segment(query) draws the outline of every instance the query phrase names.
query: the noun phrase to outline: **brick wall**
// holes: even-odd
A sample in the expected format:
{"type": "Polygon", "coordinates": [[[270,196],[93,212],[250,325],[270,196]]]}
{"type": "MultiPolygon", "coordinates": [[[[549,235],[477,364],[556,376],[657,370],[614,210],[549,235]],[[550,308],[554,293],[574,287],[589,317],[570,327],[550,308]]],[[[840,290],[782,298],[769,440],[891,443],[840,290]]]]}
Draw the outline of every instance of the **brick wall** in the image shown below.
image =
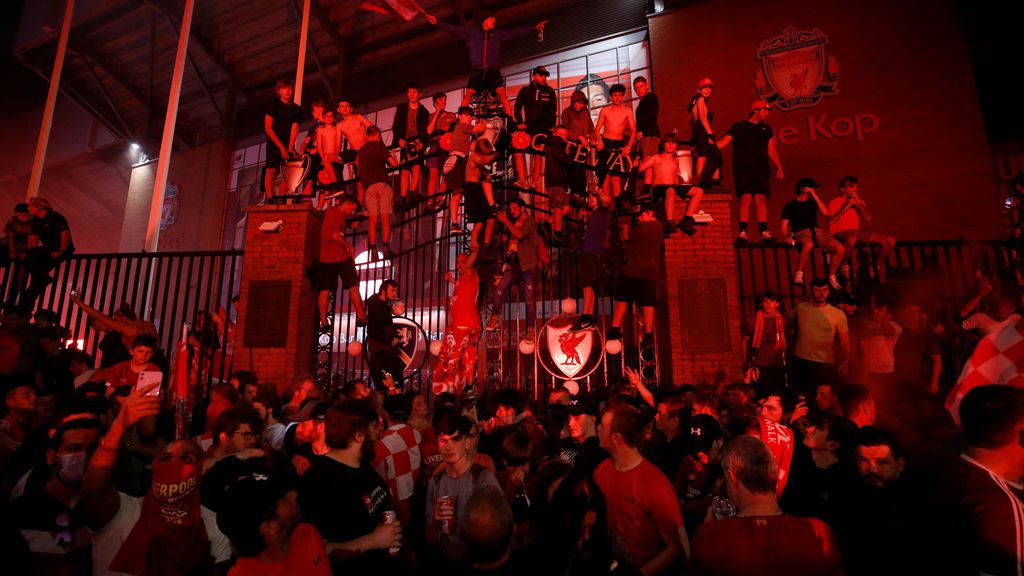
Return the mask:
{"type": "MultiPolygon", "coordinates": [[[[671,380],[675,385],[694,384],[704,381],[713,382],[724,374],[727,382],[741,376],[742,365],[737,263],[734,246],[733,203],[735,196],[730,192],[709,193],[705,195],[700,208],[714,217],[712,224],[698,226],[698,234],[692,238],[681,234],[676,234],[666,241],[665,304],[661,316],[666,312],[670,322],[660,330],[660,341],[669,343],[670,365],[662,368],[663,377],[668,375],[665,367],[671,369],[671,380]],[[728,351],[700,352],[687,348],[683,340],[683,323],[696,322],[693,318],[684,318],[680,305],[679,282],[680,278],[691,279],[725,279],[726,321],[730,347],[728,351]]],[[[691,326],[691,330],[700,330],[702,326],[691,326]]]]}
{"type": "Polygon", "coordinates": [[[280,392],[288,387],[298,375],[310,372],[315,340],[315,325],[317,321],[316,296],[304,271],[318,255],[320,230],[322,218],[315,210],[303,205],[288,206],[253,206],[246,209],[248,214],[238,316],[238,327],[234,365],[235,370],[255,370],[261,381],[276,383],[280,392]],[[291,288],[287,303],[289,319],[284,347],[264,348],[247,348],[245,335],[249,320],[255,315],[247,308],[251,282],[260,280],[292,280],[291,288]],[[261,223],[283,220],[283,230],[278,233],[266,233],[259,230],[261,223]]]}

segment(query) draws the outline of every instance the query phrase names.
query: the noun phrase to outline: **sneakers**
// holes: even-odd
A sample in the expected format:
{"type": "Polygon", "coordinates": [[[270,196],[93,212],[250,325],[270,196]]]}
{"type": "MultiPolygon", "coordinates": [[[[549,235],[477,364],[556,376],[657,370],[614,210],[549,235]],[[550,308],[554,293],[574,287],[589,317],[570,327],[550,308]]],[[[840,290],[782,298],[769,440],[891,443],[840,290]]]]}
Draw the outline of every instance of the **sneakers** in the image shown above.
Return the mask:
{"type": "Polygon", "coordinates": [[[449,233],[453,235],[460,235],[465,233],[465,230],[460,226],[456,224],[451,224],[449,228],[449,233]]]}
{"type": "Polygon", "coordinates": [[[775,242],[776,238],[768,231],[766,230],[761,233],[761,242],[775,242]]]}
{"type": "Polygon", "coordinates": [[[500,326],[500,317],[496,314],[492,314],[488,320],[487,324],[485,329],[490,332],[493,332],[498,330],[500,326]]]}
{"type": "Polygon", "coordinates": [[[578,333],[593,329],[596,327],[593,315],[589,314],[582,314],[579,318],[568,330],[569,333],[578,333]]]}
{"type": "Polygon", "coordinates": [[[742,244],[746,244],[750,241],[746,231],[741,231],[739,235],[737,236],[736,241],[738,243],[742,244]]]}
{"type": "Polygon", "coordinates": [[[370,262],[376,262],[380,260],[380,254],[379,252],[376,248],[369,250],[370,254],[370,262]]]}
{"type": "Polygon", "coordinates": [[[837,290],[841,290],[841,285],[838,280],[835,274],[831,274],[828,279],[829,284],[833,289],[837,290]]]}
{"type": "Polygon", "coordinates": [[[622,332],[620,328],[613,326],[607,330],[606,335],[606,340],[622,340],[622,332]]]}
{"type": "Polygon", "coordinates": [[[801,269],[801,271],[797,271],[794,275],[793,280],[793,284],[801,287],[804,283],[804,273],[801,269]]]}
{"type": "Polygon", "coordinates": [[[679,225],[679,229],[683,231],[687,235],[693,237],[696,233],[695,220],[693,216],[688,215],[683,218],[679,225]]]}

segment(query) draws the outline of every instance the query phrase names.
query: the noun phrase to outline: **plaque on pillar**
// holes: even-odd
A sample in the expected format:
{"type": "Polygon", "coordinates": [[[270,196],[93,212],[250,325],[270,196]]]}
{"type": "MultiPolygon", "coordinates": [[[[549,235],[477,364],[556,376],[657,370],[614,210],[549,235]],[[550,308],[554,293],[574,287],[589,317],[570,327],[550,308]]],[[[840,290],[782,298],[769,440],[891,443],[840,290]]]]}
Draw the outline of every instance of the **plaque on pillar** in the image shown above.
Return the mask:
{"type": "Polygon", "coordinates": [[[246,316],[244,331],[244,346],[248,348],[286,348],[290,315],[292,280],[252,280],[249,285],[248,297],[245,304],[246,316]]]}
{"type": "Polygon", "coordinates": [[[729,326],[729,310],[727,300],[726,279],[721,277],[709,278],[678,278],[678,289],[683,348],[684,352],[731,352],[731,342],[729,326]]]}

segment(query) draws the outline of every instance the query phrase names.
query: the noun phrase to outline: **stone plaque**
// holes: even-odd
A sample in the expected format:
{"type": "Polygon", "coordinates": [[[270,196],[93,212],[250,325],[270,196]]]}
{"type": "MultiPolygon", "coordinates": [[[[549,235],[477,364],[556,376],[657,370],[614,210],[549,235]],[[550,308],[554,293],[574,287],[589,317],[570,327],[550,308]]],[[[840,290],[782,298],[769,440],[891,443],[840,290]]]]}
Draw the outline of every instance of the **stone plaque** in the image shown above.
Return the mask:
{"type": "Polygon", "coordinates": [[[244,346],[248,348],[285,348],[287,344],[287,335],[290,319],[290,295],[292,287],[292,280],[254,280],[250,282],[245,312],[246,316],[244,332],[244,346]]]}
{"type": "Polygon", "coordinates": [[[725,278],[678,278],[679,303],[684,352],[728,352],[732,350],[730,339],[729,318],[725,278]]]}

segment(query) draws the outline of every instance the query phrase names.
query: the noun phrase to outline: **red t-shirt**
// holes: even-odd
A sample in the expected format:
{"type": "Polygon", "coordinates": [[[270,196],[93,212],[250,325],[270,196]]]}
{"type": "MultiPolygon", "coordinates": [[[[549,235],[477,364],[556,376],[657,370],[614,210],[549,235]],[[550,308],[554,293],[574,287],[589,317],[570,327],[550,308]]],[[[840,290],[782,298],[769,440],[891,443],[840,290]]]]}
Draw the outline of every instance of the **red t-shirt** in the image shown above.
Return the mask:
{"type": "MultiPolygon", "coordinates": [[[[830,233],[835,234],[850,230],[860,230],[860,216],[856,209],[848,208],[835,220],[830,223],[830,233]]],[[[841,209],[846,199],[844,195],[833,199],[829,202],[827,207],[830,214],[835,214],[841,209]]]]}
{"type": "Polygon", "coordinates": [[[697,531],[692,544],[688,573],[697,576],[756,574],[763,576],[791,576],[796,573],[805,576],[829,576],[843,573],[838,545],[829,526],[817,518],[797,517],[784,514],[776,516],[735,517],[705,522],[697,531]]]}
{"type": "Polygon", "coordinates": [[[229,572],[229,576],[331,576],[331,569],[323,539],[317,530],[310,524],[303,523],[296,528],[291,538],[287,557],[279,562],[264,562],[254,558],[239,558],[229,572]]]}
{"type": "Polygon", "coordinates": [[[465,328],[479,328],[481,323],[477,301],[480,281],[479,276],[475,270],[468,270],[459,279],[455,286],[450,305],[451,316],[448,322],[453,326],[465,328]]]}
{"type": "Polygon", "coordinates": [[[625,543],[631,558],[638,568],[643,567],[666,548],[661,533],[670,532],[676,535],[683,523],[679,504],[673,487],[664,474],[653,464],[644,458],[638,466],[626,472],[616,470],[613,459],[607,459],[597,466],[593,477],[604,495],[610,527],[618,533],[625,543]]]}
{"type": "Polygon", "coordinates": [[[337,242],[328,240],[336,233],[344,231],[346,219],[339,206],[331,206],[326,209],[322,223],[321,232],[320,255],[320,261],[326,263],[335,263],[343,261],[349,258],[349,255],[343,246],[337,242]]]}

